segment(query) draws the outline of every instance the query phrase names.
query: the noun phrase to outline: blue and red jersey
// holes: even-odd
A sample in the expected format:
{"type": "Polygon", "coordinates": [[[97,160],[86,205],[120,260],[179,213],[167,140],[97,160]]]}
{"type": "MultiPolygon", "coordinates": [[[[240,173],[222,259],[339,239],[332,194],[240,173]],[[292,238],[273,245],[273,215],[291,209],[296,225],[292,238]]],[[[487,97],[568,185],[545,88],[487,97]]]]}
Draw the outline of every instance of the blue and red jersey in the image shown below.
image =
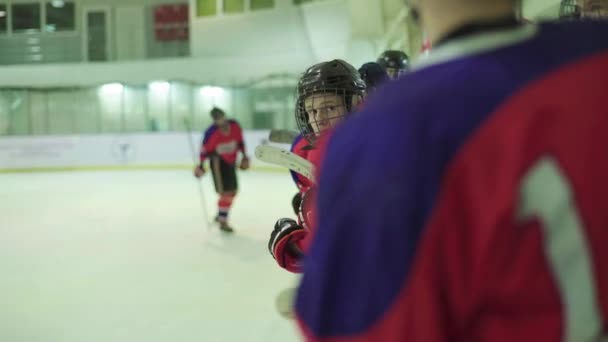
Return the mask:
{"type": "MultiPolygon", "coordinates": [[[[291,243],[295,243],[298,248],[305,253],[308,249],[316,226],[316,192],[312,181],[292,171],[290,171],[298,188],[303,195],[303,201],[298,220],[300,225],[307,229],[305,233],[299,236],[299,239],[290,241],[291,243]]],[[[331,133],[327,132],[318,137],[317,141],[314,148],[304,139],[300,136],[296,138],[292,146],[291,151],[306,159],[313,164],[317,173],[315,176],[318,177],[319,166],[321,165],[325,149],[324,147],[331,133]]],[[[294,273],[301,273],[301,257],[289,253],[284,253],[281,266],[287,270],[294,273]]]]}
{"type": "Polygon", "coordinates": [[[361,112],[337,128],[329,142],[319,182],[316,232],[304,263],[304,273],[296,301],[298,320],[308,341],[346,342],[389,341],[592,341],[607,335],[608,295],[608,201],[603,198],[608,191],[606,147],[608,143],[608,108],[606,100],[608,77],[608,22],[548,23],[467,35],[438,46],[415,70],[377,92],[361,112]]]}
{"type": "MultiPolygon", "coordinates": [[[[299,156],[303,158],[308,160],[312,148],[309,143],[302,135],[298,135],[294,140],[291,146],[290,151],[299,156]]],[[[301,192],[306,191],[313,183],[307,178],[291,170],[290,169],[290,173],[296,185],[301,192]]]]}
{"type": "Polygon", "coordinates": [[[227,129],[224,130],[215,124],[211,125],[206,131],[203,138],[202,146],[200,156],[200,161],[202,162],[210,156],[213,155],[217,155],[223,159],[227,164],[234,165],[236,162],[239,150],[244,156],[246,153],[242,129],[236,120],[227,120],[227,129]]]}

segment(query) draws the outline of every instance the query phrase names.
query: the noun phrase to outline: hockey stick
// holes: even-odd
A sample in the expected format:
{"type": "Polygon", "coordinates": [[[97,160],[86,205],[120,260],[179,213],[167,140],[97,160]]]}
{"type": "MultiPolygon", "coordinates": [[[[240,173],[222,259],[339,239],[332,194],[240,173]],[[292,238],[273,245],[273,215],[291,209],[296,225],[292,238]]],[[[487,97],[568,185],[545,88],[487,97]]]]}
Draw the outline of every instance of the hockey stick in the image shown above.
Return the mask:
{"type": "Polygon", "coordinates": [[[291,152],[273,146],[265,145],[260,145],[256,147],[255,156],[260,160],[267,163],[279,166],[284,167],[300,174],[314,182],[314,165],[307,160],[291,152]]]}
{"type": "Polygon", "coordinates": [[[273,129],[269,134],[269,141],[271,142],[278,143],[291,144],[299,134],[299,132],[285,129],[273,129]]]}
{"type": "MultiPolygon", "coordinates": [[[[197,187],[198,187],[202,210],[205,222],[207,223],[208,229],[211,229],[211,224],[210,217],[208,212],[206,203],[206,199],[202,185],[201,181],[197,179],[197,187]]],[[[192,131],[190,123],[188,119],[184,117],[184,124],[187,130],[188,140],[189,145],[191,152],[193,163],[196,165],[198,162],[197,154],[196,150],[195,145],[192,139],[192,131]]]]}

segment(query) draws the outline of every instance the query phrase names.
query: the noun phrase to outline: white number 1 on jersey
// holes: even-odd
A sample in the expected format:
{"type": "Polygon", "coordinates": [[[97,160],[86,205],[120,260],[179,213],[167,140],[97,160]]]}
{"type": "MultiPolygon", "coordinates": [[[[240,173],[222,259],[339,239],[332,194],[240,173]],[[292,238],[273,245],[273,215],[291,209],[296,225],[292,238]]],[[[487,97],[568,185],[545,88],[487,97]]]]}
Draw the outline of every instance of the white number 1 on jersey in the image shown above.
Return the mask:
{"type": "Polygon", "coordinates": [[[547,157],[538,161],[525,176],[520,186],[520,199],[518,214],[520,220],[524,220],[537,217],[542,221],[545,253],[553,273],[561,297],[564,315],[564,341],[571,342],[584,342],[599,341],[602,333],[602,320],[598,302],[591,258],[582,222],[576,206],[569,181],[563,174],[555,160],[547,157]]]}

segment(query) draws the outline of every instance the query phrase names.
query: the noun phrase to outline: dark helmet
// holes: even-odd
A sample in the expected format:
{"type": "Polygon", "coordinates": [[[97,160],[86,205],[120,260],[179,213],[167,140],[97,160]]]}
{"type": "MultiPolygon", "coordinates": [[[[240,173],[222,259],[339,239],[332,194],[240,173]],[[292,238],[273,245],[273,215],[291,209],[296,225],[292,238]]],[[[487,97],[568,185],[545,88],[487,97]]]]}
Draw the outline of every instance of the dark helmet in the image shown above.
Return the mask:
{"type": "Polygon", "coordinates": [[[577,0],[561,0],[560,6],[559,17],[562,19],[579,19],[582,15],[582,10],[580,5],[578,5],[577,0]]]}
{"type": "Polygon", "coordinates": [[[215,120],[221,117],[223,117],[225,116],[225,112],[221,109],[217,107],[213,107],[210,112],[211,117],[215,120]]]}
{"type": "Polygon", "coordinates": [[[409,69],[409,57],[404,52],[396,50],[387,50],[381,54],[377,61],[377,63],[387,70],[389,77],[395,78],[409,69]]]}
{"type": "Polygon", "coordinates": [[[339,119],[353,110],[353,98],[357,96],[364,97],[366,85],[355,68],[344,60],[333,60],[328,62],[319,63],[307,69],[301,77],[297,86],[297,99],[295,115],[296,121],[301,134],[313,145],[320,132],[330,127],[332,120],[339,119]],[[314,107],[315,113],[323,111],[322,120],[312,116],[307,110],[306,104],[314,107]],[[322,95],[335,95],[341,99],[337,104],[334,99],[325,101],[322,95]],[[315,105],[314,100],[322,101],[315,105]],[[344,107],[343,110],[337,107],[344,107]]]}
{"type": "Polygon", "coordinates": [[[388,79],[388,75],[386,71],[380,64],[374,62],[370,62],[362,65],[359,71],[361,78],[365,81],[367,88],[367,92],[369,93],[374,90],[388,79]]]}

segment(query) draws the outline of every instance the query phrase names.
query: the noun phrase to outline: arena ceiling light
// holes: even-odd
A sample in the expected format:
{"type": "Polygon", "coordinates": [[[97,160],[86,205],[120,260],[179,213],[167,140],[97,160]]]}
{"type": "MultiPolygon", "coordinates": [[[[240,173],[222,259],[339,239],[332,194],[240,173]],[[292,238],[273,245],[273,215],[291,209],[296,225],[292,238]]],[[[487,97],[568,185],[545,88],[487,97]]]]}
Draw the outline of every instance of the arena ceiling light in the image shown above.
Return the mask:
{"type": "Polygon", "coordinates": [[[156,93],[160,94],[164,94],[168,92],[169,91],[171,86],[170,82],[164,81],[156,81],[149,83],[148,87],[150,91],[156,93]]]}
{"type": "Polygon", "coordinates": [[[107,83],[109,84],[105,84],[100,87],[100,92],[104,95],[114,95],[121,94],[124,89],[124,88],[123,84],[119,83],[107,83]]]}
{"type": "Polygon", "coordinates": [[[0,18],[6,17],[7,13],[6,11],[0,11],[0,18]]]}
{"type": "Polygon", "coordinates": [[[51,6],[57,8],[63,8],[65,6],[65,2],[62,0],[54,0],[51,2],[51,6]]]}
{"type": "Polygon", "coordinates": [[[224,89],[220,87],[212,86],[202,86],[200,90],[200,94],[205,97],[218,97],[223,95],[224,93],[224,89]]]}

